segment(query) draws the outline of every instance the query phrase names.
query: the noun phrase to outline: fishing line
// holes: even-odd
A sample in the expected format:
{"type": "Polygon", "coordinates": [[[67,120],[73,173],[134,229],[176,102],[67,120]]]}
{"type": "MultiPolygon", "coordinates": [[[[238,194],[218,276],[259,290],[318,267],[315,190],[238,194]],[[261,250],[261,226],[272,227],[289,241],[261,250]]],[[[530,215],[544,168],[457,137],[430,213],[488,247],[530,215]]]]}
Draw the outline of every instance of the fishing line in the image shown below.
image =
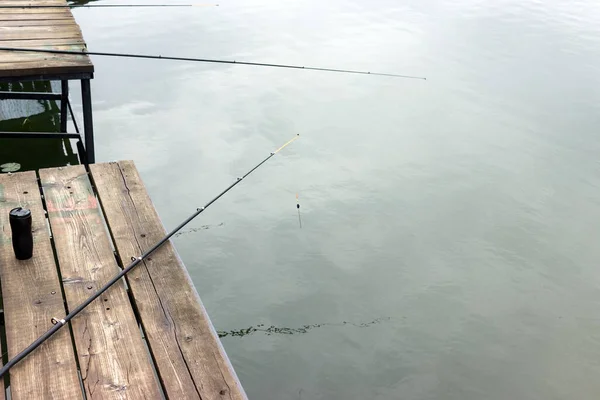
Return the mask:
{"type": "Polygon", "coordinates": [[[304,66],[255,62],[250,62],[231,60],[210,59],[183,57],[177,57],[157,55],[149,55],[122,53],[97,52],[64,50],[29,48],[0,47],[0,51],[29,52],[55,54],[82,55],[88,55],[114,57],[137,58],[182,61],[208,63],[227,64],[231,64],[251,66],[280,68],[309,70],[327,72],[357,74],[383,76],[400,78],[426,80],[425,77],[387,73],[342,69],[304,66]]]}
{"type": "Polygon", "coordinates": [[[198,208],[194,213],[178,226],[165,236],[142,255],[138,257],[132,257],[132,262],[122,270],[100,289],[86,300],[71,311],[63,318],[52,318],[51,322],[54,324],[47,332],[42,335],[31,344],[6,363],[0,370],[0,378],[6,374],[10,368],[20,361],[42,344],[68,322],[76,316],[83,310],[93,301],[100,296],[113,285],[119,281],[146,258],[159,248],[186,225],[194,219],[244,179],[283,149],[297,139],[300,135],[296,135],[295,137],[276,150],[251,169],[202,207],[198,208]]]}

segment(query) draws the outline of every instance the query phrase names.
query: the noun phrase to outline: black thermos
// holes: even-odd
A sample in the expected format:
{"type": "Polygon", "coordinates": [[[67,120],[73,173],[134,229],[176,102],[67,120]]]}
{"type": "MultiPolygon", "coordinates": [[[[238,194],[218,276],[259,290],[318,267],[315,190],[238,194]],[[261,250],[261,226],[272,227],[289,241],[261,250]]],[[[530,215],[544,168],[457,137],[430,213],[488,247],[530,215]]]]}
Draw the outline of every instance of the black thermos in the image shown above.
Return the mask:
{"type": "Polygon", "coordinates": [[[9,216],[12,233],[12,242],[15,255],[18,260],[26,260],[32,257],[33,249],[32,219],[30,210],[19,207],[11,210],[9,216]]]}

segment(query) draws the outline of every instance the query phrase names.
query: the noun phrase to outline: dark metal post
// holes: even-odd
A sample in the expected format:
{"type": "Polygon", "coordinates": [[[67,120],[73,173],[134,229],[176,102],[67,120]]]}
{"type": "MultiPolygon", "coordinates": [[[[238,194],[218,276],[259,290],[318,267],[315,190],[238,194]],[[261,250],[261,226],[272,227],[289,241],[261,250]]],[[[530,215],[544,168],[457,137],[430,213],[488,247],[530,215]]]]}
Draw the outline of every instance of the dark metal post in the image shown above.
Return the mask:
{"type": "Polygon", "coordinates": [[[68,80],[61,80],[61,89],[60,112],[60,132],[67,132],[68,108],[67,109],[68,103],[67,105],[68,99],[68,80]]]}
{"type": "Polygon", "coordinates": [[[92,110],[90,79],[81,79],[82,102],[83,108],[84,130],[85,144],[87,156],[87,162],[91,164],[95,163],[94,144],[92,110]]]}

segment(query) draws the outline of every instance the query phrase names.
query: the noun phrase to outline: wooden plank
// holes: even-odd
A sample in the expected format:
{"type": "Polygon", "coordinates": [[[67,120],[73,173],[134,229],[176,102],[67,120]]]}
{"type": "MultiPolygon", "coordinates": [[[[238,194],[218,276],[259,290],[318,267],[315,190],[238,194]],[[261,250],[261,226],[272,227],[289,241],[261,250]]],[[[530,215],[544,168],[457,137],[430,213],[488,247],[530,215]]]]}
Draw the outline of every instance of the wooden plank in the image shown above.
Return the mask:
{"type": "Polygon", "coordinates": [[[22,52],[0,51],[0,64],[22,62],[39,62],[57,60],[61,60],[72,63],[89,64],[91,59],[86,55],[57,54],[47,53],[28,53],[22,52]]]}
{"type": "MultiPolygon", "coordinates": [[[[13,357],[50,328],[52,317],[64,317],[65,311],[58,274],[49,237],[35,172],[31,171],[9,175],[0,173],[0,266],[1,281],[5,316],[5,322],[9,359],[13,357]],[[10,209],[19,206],[28,207],[32,213],[32,227],[34,238],[34,254],[30,260],[18,261],[14,256],[11,241],[11,231],[8,217],[10,209]]],[[[53,337],[10,370],[10,376],[12,399],[35,399],[83,398],[78,378],[76,362],[69,330],[61,329],[53,337]]]]}
{"type": "Polygon", "coordinates": [[[55,46],[70,45],[78,45],[80,50],[85,47],[85,41],[81,38],[67,38],[65,39],[43,39],[21,40],[15,40],[5,44],[6,46],[13,47],[20,47],[43,48],[54,48],[55,46]]]}
{"type": "Polygon", "coordinates": [[[41,62],[37,61],[33,62],[22,62],[8,63],[4,64],[0,63],[0,77],[23,77],[27,76],[73,74],[87,73],[91,74],[95,71],[93,65],[91,62],[87,65],[82,64],[82,62],[67,62],[63,60],[50,60],[41,62]]]}
{"type": "MultiPolygon", "coordinates": [[[[114,286],[71,321],[84,385],[88,398],[128,398],[137,399],[148,398],[155,399],[160,398],[160,388],[152,369],[151,361],[144,344],[127,294],[122,281],[114,286]]],[[[46,201],[68,305],[71,309],[81,303],[119,271],[85,168],[80,166],[39,170],[46,201]]]]}
{"type": "Polygon", "coordinates": [[[59,13],[66,12],[72,15],[68,8],[62,9],[58,8],[54,9],[40,8],[0,8],[0,14],[19,14],[23,13],[32,14],[45,14],[50,12],[53,13],[59,13]]]}
{"type": "MultiPolygon", "coordinates": [[[[70,30],[56,30],[49,32],[37,32],[39,33],[32,32],[28,37],[32,39],[42,39],[53,38],[57,39],[74,38],[82,38],[81,32],[74,30],[68,29],[70,30]]],[[[24,39],[23,33],[17,32],[9,32],[0,32],[0,46],[5,47],[11,47],[5,44],[9,43],[13,39],[24,39]]]]}
{"type": "Polygon", "coordinates": [[[0,35],[2,35],[2,40],[6,40],[6,34],[13,32],[21,33],[23,37],[28,38],[30,33],[46,33],[58,31],[78,31],[81,35],[81,30],[77,24],[72,24],[68,25],[62,25],[58,26],[52,25],[40,25],[16,27],[12,26],[0,26],[0,35]]]}
{"type": "Polygon", "coordinates": [[[43,13],[26,13],[19,9],[18,8],[19,13],[0,13],[0,21],[15,20],[58,20],[68,18],[73,18],[71,13],[67,10],[63,11],[57,11],[44,9],[40,9],[46,11],[43,13]]]}
{"type": "MultiPolygon", "coordinates": [[[[129,274],[128,280],[159,375],[169,398],[178,399],[247,399],[239,383],[190,279],[172,244],[168,242],[129,274]]],[[[164,236],[165,231],[133,163],[129,161],[114,163],[89,165],[105,215],[123,266],[129,264],[130,257],[140,255],[164,236]]]]}
{"type": "Polygon", "coordinates": [[[30,26],[53,26],[76,25],[72,19],[57,19],[55,20],[16,20],[4,21],[0,22],[1,27],[7,27],[30,26]]]}
{"type": "Polygon", "coordinates": [[[0,6],[26,6],[24,7],[31,6],[45,6],[50,5],[67,6],[66,1],[62,0],[34,0],[36,1],[28,0],[3,0],[0,2],[0,6]]]}
{"type": "Polygon", "coordinates": [[[64,0],[2,0],[0,3],[3,6],[7,5],[11,6],[16,5],[56,5],[54,4],[63,5],[67,5],[67,2],[64,0]]]}
{"type": "Polygon", "coordinates": [[[8,27],[0,26],[0,41],[6,41],[16,39],[50,38],[82,38],[82,34],[78,25],[62,25],[60,26],[29,26],[13,27],[15,26],[8,27]]]}

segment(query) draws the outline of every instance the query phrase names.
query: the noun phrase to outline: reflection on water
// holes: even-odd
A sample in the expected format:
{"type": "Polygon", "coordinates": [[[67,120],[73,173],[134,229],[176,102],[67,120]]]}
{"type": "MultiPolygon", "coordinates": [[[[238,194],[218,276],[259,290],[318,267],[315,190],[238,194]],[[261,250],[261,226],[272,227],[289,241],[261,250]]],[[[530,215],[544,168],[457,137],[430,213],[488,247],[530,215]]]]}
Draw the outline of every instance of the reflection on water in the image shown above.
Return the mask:
{"type": "Polygon", "coordinates": [[[201,224],[224,227],[178,237],[176,244],[216,328],[226,333],[244,327],[302,327],[306,321],[367,321],[382,314],[392,319],[364,330],[334,326],[304,334],[256,334],[222,340],[250,399],[307,399],[426,399],[473,400],[597,398],[600,391],[600,267],[600,223],[600,135],[600,2],[592,0],[561,1],[315,0],[229,0],[219,7],[183,9],[74,9],[89,48],[108,51],[251,60],[386,71],[428,76],[425,82],[205,64],[94,57],[94,117],[98,160],[133,159],[166,226],[172,227],[263,155],[294,132],[304,138],[203,215],[201,224]],[[299,225],[294,193],[302,195],[302,230],[299,225]]]}
{"type": "MultiPolygon", "coordinates": [[[[20,170],[33,170],[46,167],[61,166],[78,163],[78,158],[71,141],[64,139],[0,139],[0,164],[16,163],[20,164],[20,170]]],[[[0,100],[0,132],[60,132],[60,110],[57,102],[45,100],[0,100]]],[[[56,82],[52,83],[48,81],[0,83],[0,91],[35,92],[60,92],[60,85],[56,82]]]]}

